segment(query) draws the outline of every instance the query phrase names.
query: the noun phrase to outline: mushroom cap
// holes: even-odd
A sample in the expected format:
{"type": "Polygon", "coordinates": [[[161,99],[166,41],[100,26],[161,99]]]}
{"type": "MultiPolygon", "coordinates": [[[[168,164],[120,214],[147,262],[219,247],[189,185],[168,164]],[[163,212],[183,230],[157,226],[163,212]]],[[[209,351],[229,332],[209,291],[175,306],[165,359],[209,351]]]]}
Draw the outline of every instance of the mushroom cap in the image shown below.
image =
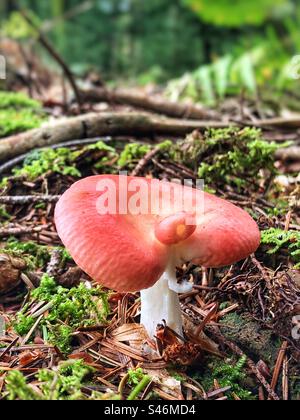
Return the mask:
{"type": "Polygon", "coordinates": [[[122,292],[137,291],[152,287],[163,273],[174,255],[181,261],[192,261],[206,267],[218,267],[232,264],[247,257],[258,248],[260,241],[260,233],[254,220],[243,210],[224,200],[198,190],[176,184],[150,179],[111,175],[100,175],[81,180],[73,185],[63,195],[55,208],[55,222],[59,236],[79,267],[93,278],[104,286],[122,292]],[[102,203],[108,203],[107,188],[103,189],[104,184],[114,185],[113,194],[116,200],[116,212],[105,213],[99,206],[99,199],[103,199],[102,203]],[[141,204],[141,200],[148,203],[142,214],[137,214],[131,210],[127,213],[120,209],[125,198],[128,207],[141,204]],[[159,190],[154,203],[161,203],[157,211],[149,211],[154,189],[159,190]],[[140,186],[137,191],[131,185],[140,186]],[[165,194],[166,187],[172,193],[165,194]],[[184,212],[182,208],[183,200],[185,204],[184,212]],[[201,211],[196,211],[200,203],[201,211]],[[138,199],[136,195],[138,190],[140,194],[138,199]],[[126,191],[126,195],[120,195],[126,191]]]}

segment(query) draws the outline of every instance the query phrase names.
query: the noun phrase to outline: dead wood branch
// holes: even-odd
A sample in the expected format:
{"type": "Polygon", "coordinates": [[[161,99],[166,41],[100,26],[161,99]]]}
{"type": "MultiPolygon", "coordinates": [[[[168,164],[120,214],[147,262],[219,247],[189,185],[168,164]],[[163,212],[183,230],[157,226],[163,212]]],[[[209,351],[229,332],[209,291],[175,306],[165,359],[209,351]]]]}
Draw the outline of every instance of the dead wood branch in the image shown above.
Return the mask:
{"type": "MultiPolygon", "coordinates": [[[[176,137],[185,136],[195,130],[204,131],[210,128],[226,128],[229,124],[228,122],[204,120],[182,120],[163,117],[146,113],[121,112],[117,113],[111,112],[106,113],[89,113],[77,117],[61,119],[57,121],[47,124],[40,128],[6,138],[0,142],[0,163],[7,160],[36,148],[40,148],[71,141],[75,139],[82,139],[93,138],[101,136],[128,136],[132,135],[136,137],[143,136],[172,136],[176,137]]],[[[291,124],[290,129],[297,122],[300,129],[300,119],[282,120],[286,125],[291,124]]],[[[262,128],[270,126],[268,120],[262,120],[259,124],[262,128]]]]}
{"type": "MultiPolygon", "coordinates": [[[[198,120],[206,119],[209,120],[221,120],[221,116],[216,111],[205,109],[198,105],[191,103],[192,104],[173,102],[156,97],[151,97],[141,93],[130,90],[124,89],[109,90],[105,88],[97,88],[92,90],[80,91],[82,101],[93,102],[105,102],[119,104],[128,105],[148,111],[168,116],[168,117],[198,120]]],[[[269,128],[295,129],[300,128],[300,115],[287,118],[280,117],[258,120],[257,122],[249,121],[229,121],[226,126],[238,124],[269,128]]]]}
{"type": "Polygon", "coordinates": [[[35,196],[0,196],[0,204],[10,205],[14,205],[18,204],[22,205],[34,203],[46,202],[51,203],[55,203],[59,200],[60,196],[42,195],[39,195],[35,196]]]}
{"type": "MultiPolygon", "coordinates": [[[[282,345],[280,349],[276,363],[274,370],[273,376],[271,384],[272,391],[273,390],[274,392],[278,383],[279,378],[284,361],[288,347],[288,343],[286,340],[282,345]]],[[[272,396],[270,394],[269,398],[270,400],[272,396]]]]}
{"type": "Polygon", "coordinates": [[[6,138],[0,142],[0,162],[14,157],[27,152],[35,148],[44,147],[77,139],[83,139],[109,135],[114,136],[118,135],[151,136],[161,135],[178,136],[183,136],[195,130],[205,130],[209,128],[224,128],[228,125],[222,122],[210,121],[192,121],[172,119],[155,116],[144,113],[91,113],[80,116],[67,119],[62,119],[44,126],[40,128],[6,138]]]}
{"type": "Polygon", "coordinates": [[[287,118],[280,117],[272,118],[259,120],[254,124],[253,122],[249,122],[249,126],[254,125],[258,127],[268,128],[289,129],[299,129],[300,127],[300,116],[296,116],[287,118]]]}
{"type": "Polygon", "coordinates": [[[132,171],[131,176],[136,176],[140,175],[140,174],[146,165],[159,153],[160,149],[159,147],[156,147],[148,153],[146,154],[144,158],[140,160],[140,161],[134,170],[132,171]]]}
{"type": "Polygon", "coordinates": [[[48,225],[41,225],[43,226],[31,227],[15,227],[1,228],[0,231],[0,238],[12,236],[19,236],[27,234],[38,233],[39,233],[48,228],[48,225]]]}
{"type": "Polygon", "coordinates": [[[300,161],[300,146],[293,146],[287,148],[278,150],[275,155],[277,159],[284,161],[300,161]]]}
{"type": "Polygon", "coordinates": [[[145,110],[150,111],[167,116],[176,118],[193,119],[199,120],[204,119],[218,119],[221,117],[214,111],[208,110],[198,105],[192,104],[172,102],[162,98],[152,97],[135,91],[123,89],[109,90],[102,88],[97,88],[99,89],[88,90],[80,92],[83,101],[92,102],[106,102],[110,103],[128,105],[145,110]]]}

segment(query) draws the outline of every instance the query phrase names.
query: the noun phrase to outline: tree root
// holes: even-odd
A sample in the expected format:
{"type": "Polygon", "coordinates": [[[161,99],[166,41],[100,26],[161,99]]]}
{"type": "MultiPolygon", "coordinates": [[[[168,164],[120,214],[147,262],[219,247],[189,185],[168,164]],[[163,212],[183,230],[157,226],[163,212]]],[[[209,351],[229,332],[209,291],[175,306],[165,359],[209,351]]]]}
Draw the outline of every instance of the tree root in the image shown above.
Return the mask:
{"type": "MultiPolygon", "coordinates": [[[[167,118],[151,114],[143,113],[125,112],[111,113],[91,113],[71,118],[62,119],[45,125],[40,128],[6,138],[0,141],[0,163],[36,148],[45,147],[71,141],[75,139],[82,139],[93,138],[103,136],[128,136],[132,135],[136,137],[145,136],[151,137],[160,136],[172,136],[176,137],[185,136],[195,130],[204,131],[210,128],[225,128],[231,125],[238,125],[234,122],[202,120],[186,120],[167,118]]],[[[277,128],[291,129],[300,128],[300,118],[284,119],[276,118],[278,119],[262,120],[256,123],[255,126],[268,129],[277,128]]],[[[243,126],[248,124],[253,126],[253,122],[244,122],[243,126]]]]}
{"type": "Polygon", "coordinates": [[[62,119],[44,126],[40,128],[6,138],[0,141],[0,162],[2,162],[29,151],[35,148],[44,147],[70,141],[74,139],[83,139],[101,136],[134,135],[134,137],[163,135],[170,136],[184,136],[195,130],[205,130],[209,128],[224,128],[229,125],[223,122],[209,121],[190,121],[165,118],[145,113],[131,113],[91,113],[76,117],[66,119],[62,119]]]}
{"type": "Polygon", "coordinates": [[[126,105],[174,118],[192,119],[196,120],[207,119],[220,119],[220,115],[213,111],[194,104],[173,102],[168,100],[154,97],[150,97],[145,94],[126,89],[109,90],[105,88],[98,88],[98,89],[79,91],[83,102],[92,102],[96,103],[101,102],[106,102],[112,104],[119,104],[126,105]]]}

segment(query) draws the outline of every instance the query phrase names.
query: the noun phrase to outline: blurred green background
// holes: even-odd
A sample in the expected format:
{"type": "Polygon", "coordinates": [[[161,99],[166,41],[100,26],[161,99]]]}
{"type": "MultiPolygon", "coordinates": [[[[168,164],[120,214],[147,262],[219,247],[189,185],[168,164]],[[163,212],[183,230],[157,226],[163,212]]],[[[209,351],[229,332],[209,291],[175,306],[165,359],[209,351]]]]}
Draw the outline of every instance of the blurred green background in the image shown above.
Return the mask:
{"type": "MultiPolygon", "coordinates": [[[[300,14],[300,0],[114,0],[24,0],[17,2],[31,11],[31,15],[77,75],[82,75],[93,69],[98,70],[106,81],[115,80],[139,84],[162,83],[172,79],[180,79],[170,84],[170,92],[176,92],[175,98],[184,95],[211,103],[240,87],[253,94],[262,86],[271,92],[291,91],[295,96],[299,83],[291,69],[291,59],[300,52],[300,38],[299,34],[300,14]]],[[[25,44],[35,35],[16,10],[13,2],[9,0],[0,0],[1,36],[13,38],[25,44]]]]}

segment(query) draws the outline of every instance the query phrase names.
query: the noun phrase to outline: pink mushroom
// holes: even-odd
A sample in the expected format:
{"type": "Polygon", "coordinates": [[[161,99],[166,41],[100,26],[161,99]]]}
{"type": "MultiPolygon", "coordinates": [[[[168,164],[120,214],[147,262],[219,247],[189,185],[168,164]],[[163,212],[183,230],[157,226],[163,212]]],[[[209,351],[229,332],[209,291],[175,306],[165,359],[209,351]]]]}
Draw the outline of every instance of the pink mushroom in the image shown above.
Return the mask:
{"type": "Polygon", "coordinates": [[[108,288],[121,292],[141,291],[141,321],[151,338],[155,335],[157,325],[164,321],[178,333],[182,335],[182,321],[178,293],[192,290],[192,283],[178,284],[176,277],[176,267],[190,261],[205,267],[220,267],[230,265],[243,259],[255,252],[260,243],[260,233],[256,223],[245,211],[224,200],[196,189],[176,184],[143,178],[135,178],[123,176],[102,175],[84,179],[76,183],[64,193],[57,205],[55,213],[55,220],[58,233],[62,241],[78,265],[95,280],[108,288]]]}

